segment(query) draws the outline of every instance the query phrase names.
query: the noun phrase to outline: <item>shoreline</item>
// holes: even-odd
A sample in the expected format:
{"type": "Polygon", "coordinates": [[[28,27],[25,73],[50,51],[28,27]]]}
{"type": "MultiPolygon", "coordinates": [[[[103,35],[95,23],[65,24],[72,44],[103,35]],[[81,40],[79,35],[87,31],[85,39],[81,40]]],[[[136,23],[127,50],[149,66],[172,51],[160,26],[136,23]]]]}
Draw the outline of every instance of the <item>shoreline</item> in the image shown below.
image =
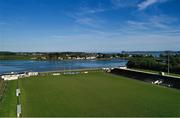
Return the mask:
{"type": "Polygon", "coordinates": [[[108,60],[117,60],[128,61],[128,58],[101,58],[99,59],[67,59],[59,60],[61,59],[53,60],[48,59],[44,60],[40,60],[28,59],[0,59],[0,61],[87,61],[85,60],[90,61],[95,61],[108,60]]]}

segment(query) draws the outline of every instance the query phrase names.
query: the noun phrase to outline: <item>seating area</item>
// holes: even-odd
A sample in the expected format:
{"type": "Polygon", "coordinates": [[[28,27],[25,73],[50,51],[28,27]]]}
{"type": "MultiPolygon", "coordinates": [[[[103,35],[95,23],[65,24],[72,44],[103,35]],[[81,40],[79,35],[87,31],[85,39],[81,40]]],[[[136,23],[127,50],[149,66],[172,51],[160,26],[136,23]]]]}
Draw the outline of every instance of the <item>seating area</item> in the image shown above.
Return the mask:
{"type": "Polygon", "coordinates": [[[180,89],[180,79],[176,77],[172,76],[163,76],[158,74],[146,73],[141,71],[137,71],[130,69],[116,69],[118,68],[111,70],[111,73],[118,75],[119,75],[127,77],[134,79],[139,80],[146,82],[149,82],[153,84],[156,84],[168,87],[177,88],[175,89],[180,89]]]}

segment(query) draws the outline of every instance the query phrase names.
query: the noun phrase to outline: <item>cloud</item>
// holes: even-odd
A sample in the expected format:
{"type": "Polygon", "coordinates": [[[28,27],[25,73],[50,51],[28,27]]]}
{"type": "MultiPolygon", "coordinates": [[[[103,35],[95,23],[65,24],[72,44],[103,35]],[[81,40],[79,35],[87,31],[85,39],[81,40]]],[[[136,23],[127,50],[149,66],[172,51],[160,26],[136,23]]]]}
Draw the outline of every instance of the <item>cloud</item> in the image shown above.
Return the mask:
{"type": "Polygon", "coordinates": [[[99,16],[93,15],[81,14],[78,12],[74,12],[76,13],[69,13],[68,16],[69,17],[73,20],[74,23],[82,26],[86,26],[90,28],[90,27],[93,28],[98,28],[102,26],[105,22],[105,20],[98,17],[99,16]]]}
{"type": "Polygon", "coordinates": [[[126,21],[126,26],[132,30],[143,30],[152,31],[163,30],[167,30],[173,28],[173,24],[176,23],[177,19],[176,18],[164,15],[160,15],[156,16],[156,15],[154,16],[150,16],[142,20],[130,20],[126,21]]]}
{"type": "Polygon", "coordinates": [[[115,8],[119,8],[130,7],[134,7],[138,4],[139,0],[111,0],[111,1],[115,8]]]}
{"type": "Polygon", "coordinates": [[[106,8],[107,9],[99,7],[95,8],[90,8],[86,6],[87,7],[82,7],[80,8],[78,13],[76,14],[81,15],[95,14],[103,12],[110,10],[106,8]]]}
{"type": "Polygon", "coordinates": [[[138,3],[138,8],[141,10],[148,8],[147,7],[152,5],[158,2],[158,0],[145,0],[145,1],[139,4],[138,3]]]}
{"type": "Polygon", "coordinates": [[[144,1],[140,3],[137,5],[139,10],[143,10],[149,7],[150,6],[151,6],[157,3],[161,3],[169,1],[170,0],[144,0],[144,1]]]}
{"type": "Polygon", "coordinates": [[[109,10],[109,8],[103,8],[102,6],[94,7],[90,7],[87,5],[81,5],[80,8],[74,11],[67,13],[65,14],[69,17],[73,19],[74,23],[82,26],[86,26],[90,28],[101,28],[101,26],[103,26],[106,21],[104,20],[106,19],[102,19],[98,14],[109,10]]]}
{"type": "MultiPolygon", "coordinates": [[[[83,49],[87,49],[91,51],[92,51],[92,49],[97,50],[96,51],[101,49],[105,51],[109,51],[128,50],[165,50],[170,49],[174,50],[175,49],[179,49],[179,47],[180,39],[179,41],[180,36],[172,36],[166,33],[169,31],[165,32],[154,33],[150,32],[146,33],[141,33],[128,35],[124,35],[121,33],[117,31],[104,31],[104,32],[96,30],[92,31],[93,30],[85,32],[84,33],[84,34],[64,35],[60,35],[52,36],[56,38],[57,44],[62,43],[62,44],[71,42],[76,42],[72,44],[75,45],[79,46],[79,44],[87,46],[87,47],[83,49]],[[93,47],[91,50],[89,47],[93,47]],[[88,44],[87,42],[88,40],[88,44]]],[[[122,30],[126,30],[126,34],[128,31],[125,29],[122,30]]],[[[179,32],[179,30],[178,30],[174,32],[179,32]]]]}
{"type": "Polygon", "coordinates": [[[88,26],[93,27],[97,27],[98,25],[97,26],[97,21],[92,18],[88,17],[78,17],[80,18],[76,18],[75,21],[75,22],[79,24],[88,26]]]}

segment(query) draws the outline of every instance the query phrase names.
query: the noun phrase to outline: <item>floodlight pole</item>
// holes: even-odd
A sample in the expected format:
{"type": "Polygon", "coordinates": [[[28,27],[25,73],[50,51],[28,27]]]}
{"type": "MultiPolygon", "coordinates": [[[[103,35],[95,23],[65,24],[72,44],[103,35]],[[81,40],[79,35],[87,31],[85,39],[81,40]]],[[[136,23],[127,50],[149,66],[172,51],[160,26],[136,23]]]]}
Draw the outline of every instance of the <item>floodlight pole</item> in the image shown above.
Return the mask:
{"type": "Polygon", "coordinates": [[[170,71],[169,66],[169,51],[168,53],[168,76],[170,71]]]}

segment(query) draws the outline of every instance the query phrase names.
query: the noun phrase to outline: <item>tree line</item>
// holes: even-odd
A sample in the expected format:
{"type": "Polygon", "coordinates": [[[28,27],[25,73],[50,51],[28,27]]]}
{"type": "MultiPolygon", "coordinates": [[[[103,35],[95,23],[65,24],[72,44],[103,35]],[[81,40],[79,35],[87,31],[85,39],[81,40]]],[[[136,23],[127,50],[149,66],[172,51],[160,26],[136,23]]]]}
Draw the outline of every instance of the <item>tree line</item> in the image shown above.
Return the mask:
{"type": "Polygon", "coordinates": [[[80,52],[0,52],[0,60],[50,60],[67,59],[72,59],[81,58],[86,59],[88,57],[95,57],[95,59],[107,59],[124,58],[128,58],[129,55],[128,54],[114,53],[96,53],[80,52]]]}

